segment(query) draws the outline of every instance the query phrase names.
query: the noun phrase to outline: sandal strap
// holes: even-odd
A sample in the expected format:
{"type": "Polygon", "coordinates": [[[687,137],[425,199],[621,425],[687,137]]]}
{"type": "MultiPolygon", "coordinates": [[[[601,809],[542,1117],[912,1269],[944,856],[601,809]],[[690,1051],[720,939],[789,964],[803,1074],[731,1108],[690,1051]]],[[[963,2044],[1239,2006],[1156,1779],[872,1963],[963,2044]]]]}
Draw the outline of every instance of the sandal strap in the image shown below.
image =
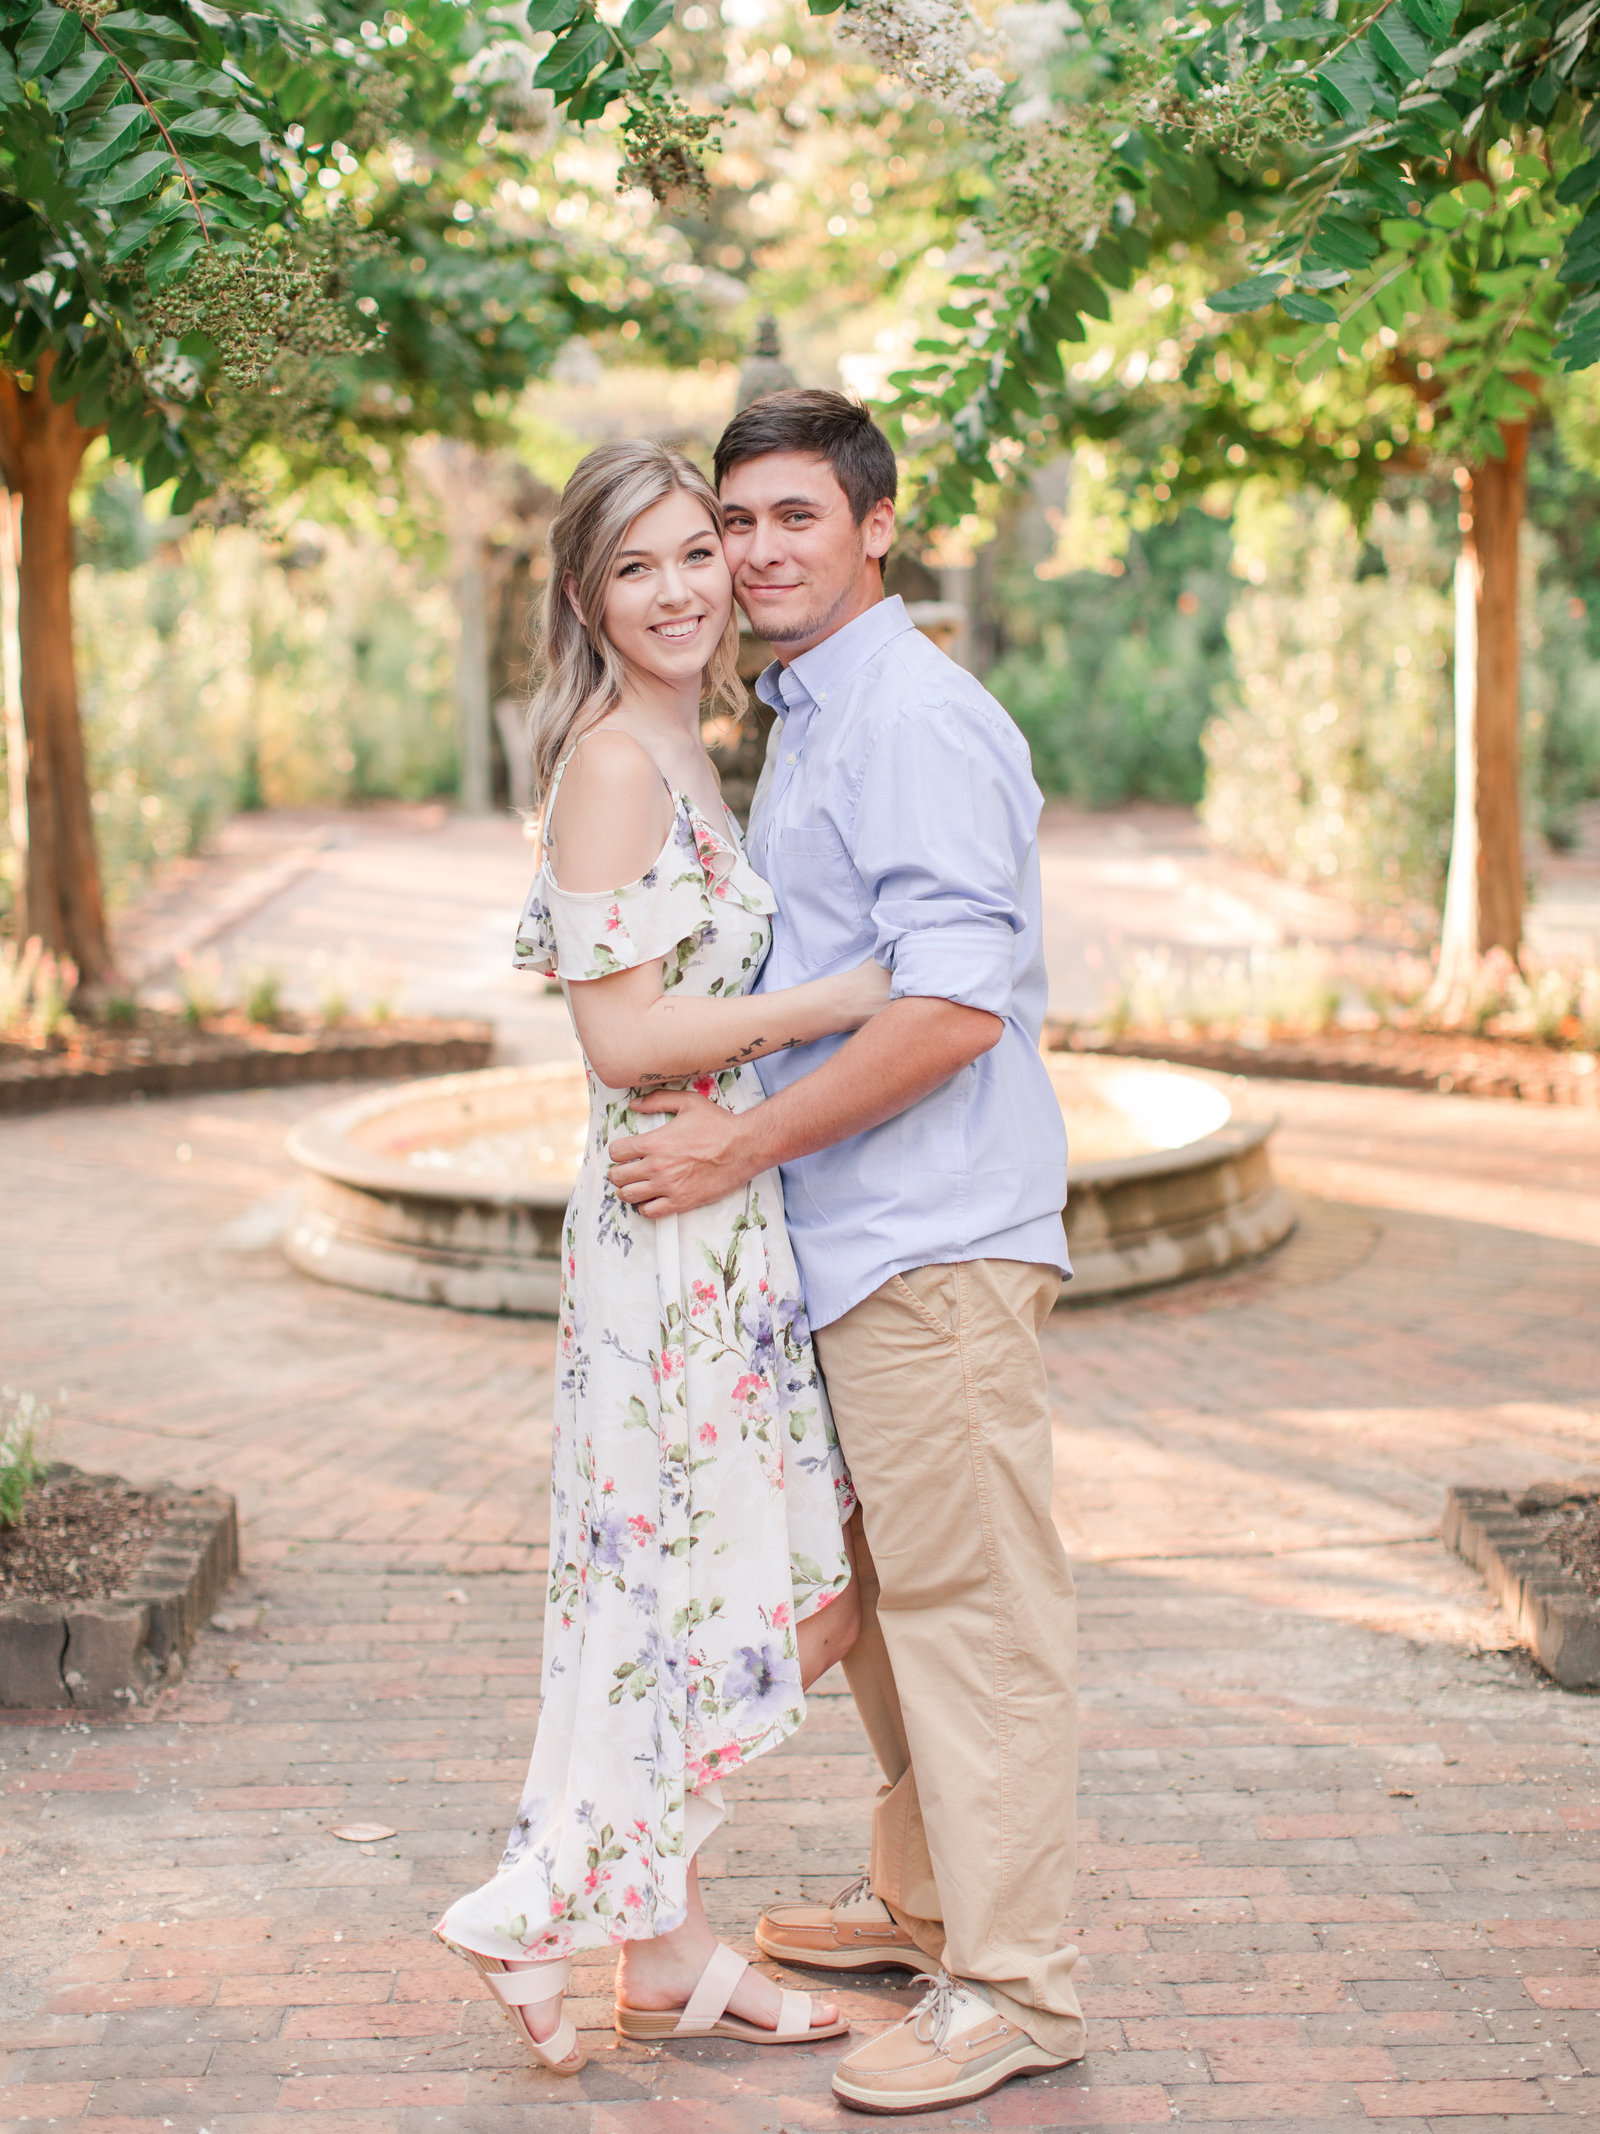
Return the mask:
{"type": "Polygon", "coordinates": [[[552,2070],[569,2058],[578,2044],[578,2034],[570,2018],[564,2014],[556,2030],[547,2041],[528,2040],[532,2049],[552,2070]]]}
{"type": "Polygon", "coordinates": [[[675,2035],[705,2035],[720,2020],[749,1962],[724,1944],[718,1943],[675,2027],[675,2035]]]}
{"type": "Polygon", "coordinates": [[[777,2039],[786,2041],[805,2037],[812,2028],[812,2001],[809,1995],[798,1991],[782,1990],[778,2021],[774,2035],[777,2039]]]}
{"type": "Polygon", "coordinates": [[[527,1970],[501,1970],[484,1974],[491,1989],[506,2006],[516,2008],[537,2006],[562,1996],[566,1991],[570,1969],[570,1961],[562,1959],[527,1970]]]}

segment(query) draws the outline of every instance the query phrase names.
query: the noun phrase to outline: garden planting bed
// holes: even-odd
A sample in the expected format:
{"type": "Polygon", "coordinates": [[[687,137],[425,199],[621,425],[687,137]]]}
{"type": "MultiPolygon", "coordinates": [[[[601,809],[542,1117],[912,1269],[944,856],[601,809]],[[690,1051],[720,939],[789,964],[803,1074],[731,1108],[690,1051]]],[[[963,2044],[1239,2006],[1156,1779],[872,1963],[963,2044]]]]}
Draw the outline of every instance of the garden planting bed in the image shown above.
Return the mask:
{"type": "Polygon", "coordinates": [[[180,1675],[195,1637],[238,1567],[237,1516],[233,1496],[215,1489],[185,1491],[166,1484],[138,1491],[116,1477],[88,1474],[61,1463],[26,1497],[17,1524],[0,1531],[0,1706],[34,1709],[127,1707],[145,1702],[180,1675]]]}
{"type": "Polygon", "coordinates": [[[271,1027],[250,1023],[241,1015],[220,1015],[195,1028],[180,1013],[143,1009],[125,1029],[82,1024],[47,1047],[0,1041],[0,1116],[70,1105],[334,1080],[404,1078],[487,1066],[493,1054],[493,1026],[481,1022],[406,1018],[374,1026],[328,1025],[287,1016],[271,1027]]]}
{"type": "Polygon", "coordinates": [[[1568,1689],[1600,1691],[1600,1475],[1584,1475],[1569,1483],[1538,1483],[1518,1493],[1458,1486],[1448,1493],[1442,1529],[1444,1541],[1480,1570],[1507,1613],[1514,1631],[1558,1684],[1568,1689]]]}
{"type": "Polygon", "coordinates": [[[1115,1036],[1062,1024],[1047,1028],[1046,1048],[1150,1059],[1254,1077],[1353,1083],[1600,1109],[1600,1062],[1593,1053],[1504,1038],[1482,1038],[1439,1032],[1388,1028],[1365,1031],[1331,1030],[1320,1034],[1198,1035],[1168,1031],[1134,1031],[1115,1036]]]}

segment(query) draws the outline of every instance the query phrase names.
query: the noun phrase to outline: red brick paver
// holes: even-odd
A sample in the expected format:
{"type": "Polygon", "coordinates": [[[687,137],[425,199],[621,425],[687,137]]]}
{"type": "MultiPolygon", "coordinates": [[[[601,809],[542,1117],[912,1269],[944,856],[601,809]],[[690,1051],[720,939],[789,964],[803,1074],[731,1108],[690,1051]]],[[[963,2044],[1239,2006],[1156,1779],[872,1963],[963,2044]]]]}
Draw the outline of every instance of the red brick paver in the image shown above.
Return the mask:
{"type": "MultiPolygon", "coordinates": [[[[1047,1336],[1059,1421],[1060,1516],[1082,1568],[1085,1689],[1081,1872],[1066,1925],[1083,1950],[1088,2061],[920,2126],[1141,2127],[1479,2129],[1600,2114],[1599,1707],[1554,1690],[1513,1654],[1478,1582],[1430,1539],[1446,1480],[1522,1480],[1597,1463],[1600,1122],[1388,1093],[1287,1088],[1281,1168],[1306,1199],[1301,1235],[1264,1267],[1141,1302],[1059,1316],[1047,1336]]],[[[605,1964],[584,1963],[576,2012],[598,2050],[576,2084],[532,2074],[468,1973],[426,1939],[439,1905],[493,1862],[535,1719],[549,1330],[417,1310],[302,1283],[273,1250],[288,1182],[278,1143],[315,1094],[266,1093],[0,1125],[4,1381],[70,1392],[59,1450],[87,1465],[234,1487],[244,1507],[246,1572],[167,1703],[121,1720],[14,1716],[0,1732],[0,1897],[8,1958],[0,2027],[0,2124],[125,2134],[687,2134],[840,2128],[826,2082],[837,2049],[611,2048],[605,1964]],[[330,1833],[354,1820],[393,1827],[393,1839],[355,1846],[330,1833]]],[[[847,1698],[829,1691],[800,1739],[735,1782],[735,1812],[706,1862],[717,1920],[741,1944],[767,1895],[826,1891],[861,1863],[875,1774],[847,1698]]],[[[869,1980],[842,1992],[859,2024],[893,2018],[906,1989],[869,1980]]]]}

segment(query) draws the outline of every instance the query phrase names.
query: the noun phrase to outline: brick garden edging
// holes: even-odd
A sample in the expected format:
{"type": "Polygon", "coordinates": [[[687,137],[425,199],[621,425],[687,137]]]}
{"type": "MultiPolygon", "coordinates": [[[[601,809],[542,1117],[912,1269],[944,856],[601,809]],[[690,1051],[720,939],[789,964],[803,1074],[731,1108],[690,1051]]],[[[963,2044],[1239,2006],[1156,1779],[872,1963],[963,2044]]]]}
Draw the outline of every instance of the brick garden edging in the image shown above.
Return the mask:
{"type": "Polygon", "coordinates": [[[490,1023],[439,1023],[420,1034],[415,1026],[387,1032],[284,1037],[266,1033],[257,1045],[224,1051],[197,1050],[193,1057],[92,1067],[34,1057],[25,1071],[0,1061],[0,1116],[25,1114],[67,1106],[338,1080],[404,1078],[480,1068],[491,1063],[495,1038],[490,1023]]]}
{"type": "Polygon", "coordinates": [[[1593,1053],[1563,1052],[1499,1041],[1448,1038],[1438,1033],[1356,1033],[1269,1041],[1259,1046],[1228,1038],[1184,1039],[1167,1033],[1148,1037],[1086,1038],[1060,1024],[1045,1026],[1046,1049],[1151,1060],[1242,1076],[1418,1090],[1600,1110],[1600,1064],[1593,1053]]]}
{"type": "Polygon", "coordinates": [[[1540,1540],[1539,1516],[1552,1510],[1571,1493],[1567,1485],[1537,1485],[1516,1497],[1501,1490],[1454,1487],[1448,1491],[1441,1532],[1444,1542],[1479,1570],[1507,1613],[1516,1636],[1530,1646],[1537,1660],[1561,1687],[1576,1690],[1600,1690],[1600,1603],[1540,1540]]]}
{"type": "MultiPolygon", "coordinates": [[[[183,1490],[159,1484],[145,1493],[167,1504],[167,1520],[122,1592],[102,1599],[46,1601],[21,1599],[0,1603],[0,1707],[36,1709],[129,1707],[147,1701],[181,1676],[190,1648],[239,1565],[237,1511],[234,1496],[218,1489],[183,1490]]],[[[110,1485],[115,1479],[56,1464],[50,1477],[110,1485]]]]}

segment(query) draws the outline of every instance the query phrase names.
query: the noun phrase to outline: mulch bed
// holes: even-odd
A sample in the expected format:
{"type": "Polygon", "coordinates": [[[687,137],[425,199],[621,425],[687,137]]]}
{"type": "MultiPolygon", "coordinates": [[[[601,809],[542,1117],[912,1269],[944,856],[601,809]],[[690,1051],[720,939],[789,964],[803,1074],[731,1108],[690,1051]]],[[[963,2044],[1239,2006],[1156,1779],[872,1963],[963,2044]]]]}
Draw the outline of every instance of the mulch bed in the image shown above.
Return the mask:
{"type": "Polygon", "coordinates": [[[121,1593],[168,1521],[168,1503],[115,1482],[71,1476],[43,1482],[26,1497],[18,1523],[0,1530],[0,1600],[94,1600],[121,1593]]]}
{"type": "Polygon", "coordinates": [[[1139,1030],[1115,1037],[1059,1023],[1046,1031],[1048,1049],[1160,1060],[1238,1075],[1387,1086],[1600,1109],[1600,1063],[1594,1054],[1502,1038],[1480,1038],[1417,1030],[1330,1031],[1317,1035],[1275,1034],[1258,1039],[1139,1030]]]}
{"type": "Polygon", "coordinates": [[[86,1023],[49,1047],[0,1041],[0,1115],[144,1096],[176,1095],[347,1078],[383,1078],[460,1071],[489,1065],[493,1050],[493,1029],[488,1023],[415,1018],[371,1026],[324,1025],[288,1015],[272,1027],[251,1024],[239,1013],[220,1015],[195,1028],[178,1013],[142,1008],[132,1026],[113,1028],[86,1023]]]}

